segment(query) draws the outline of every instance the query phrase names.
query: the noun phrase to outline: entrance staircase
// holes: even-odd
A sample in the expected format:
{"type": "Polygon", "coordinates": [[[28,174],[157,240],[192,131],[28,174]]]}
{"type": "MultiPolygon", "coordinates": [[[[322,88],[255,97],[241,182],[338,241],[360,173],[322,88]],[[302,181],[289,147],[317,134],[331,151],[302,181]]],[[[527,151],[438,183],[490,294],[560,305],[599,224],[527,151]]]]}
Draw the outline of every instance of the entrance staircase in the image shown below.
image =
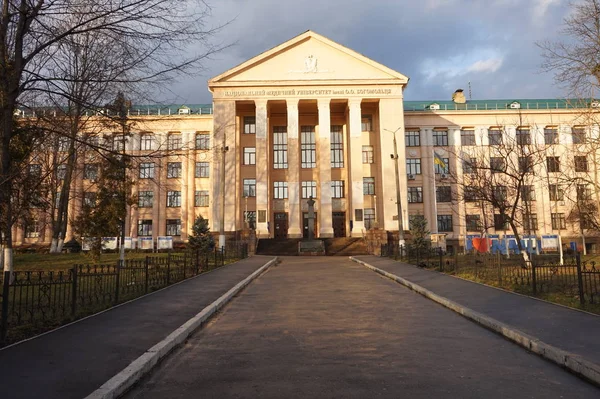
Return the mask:
{"type": "MultiPolygon", "coordinates": [[[[367,248],[363,238],[355,238],[348,237],[344,238],[333,238],[321,239],[325,242],[326,255],[333,256],[347,256],[364,255],[368,254],[367,248]]],[[[302,239],[260,239],[257,247],[256,254],[262,255],[293,256],[298,256],[298,244],[302,239]]]]}

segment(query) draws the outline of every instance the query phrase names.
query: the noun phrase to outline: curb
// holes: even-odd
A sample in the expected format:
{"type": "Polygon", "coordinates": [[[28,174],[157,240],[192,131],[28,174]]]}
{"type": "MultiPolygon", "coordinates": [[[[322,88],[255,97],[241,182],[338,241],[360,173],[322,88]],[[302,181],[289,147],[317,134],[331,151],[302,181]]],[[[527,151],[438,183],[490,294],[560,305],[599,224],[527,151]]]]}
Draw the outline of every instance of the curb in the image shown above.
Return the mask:
{"type": "Polygon", "coordinates": [[[524,348],[545,358],[597,385],[600,386],[600,365],[596,364],[576,355],[548,344],[532,336],[499,321],[475,311],[461,305],[394,274],[385,271],[353,257],[349,257],[351,261],[358,263],[370,269],[375,272],[399,283],[424,296],[452,310],[466,318],[479,324],[488,329],[501,335],[524,348]]]}
{"type": "Polygon", "coordinates": [[[152,370],[154,366],[174,349],[181,344],[194,332],[199,328],[214,314],[226,304],[243,289],[264,272],[279,259],[275,257],[236,285],[185,323],[128,365],[128,366],[110,379],[96,390],[86,397],[86,399],[112,399],[117,398],[123,394],[134,384],[138,381],[145,375],[152,370]]]}

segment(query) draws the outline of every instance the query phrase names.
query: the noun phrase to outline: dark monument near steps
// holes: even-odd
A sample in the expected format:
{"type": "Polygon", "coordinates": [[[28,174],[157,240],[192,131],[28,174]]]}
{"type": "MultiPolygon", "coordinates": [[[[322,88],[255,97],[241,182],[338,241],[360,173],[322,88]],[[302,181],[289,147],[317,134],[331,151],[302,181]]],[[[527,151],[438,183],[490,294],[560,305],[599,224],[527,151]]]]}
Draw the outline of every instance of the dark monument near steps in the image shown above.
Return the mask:
{"type": "Polygon", "coordinates": [[[307,201],[308,209],[308,230],[307,239],[304,239],[299,242],[298,251],[299,255],[325,255],[325,249],[324,242],[321,240],[315,239],[315,217],[314,206],[315,202],[311,196],[307,201]]]}

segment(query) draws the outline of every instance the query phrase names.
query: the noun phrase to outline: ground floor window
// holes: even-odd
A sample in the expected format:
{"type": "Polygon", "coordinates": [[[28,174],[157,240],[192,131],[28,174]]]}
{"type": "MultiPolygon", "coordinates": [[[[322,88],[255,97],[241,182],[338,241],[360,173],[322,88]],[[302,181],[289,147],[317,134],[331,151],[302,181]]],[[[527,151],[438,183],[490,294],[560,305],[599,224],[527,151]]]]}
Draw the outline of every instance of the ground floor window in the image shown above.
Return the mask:
{"type": "Polygon", "coordinates": [[[181,220],[179,219],[167,219],[166,224],[166,235],[169,236],[180,236],[181,234],[181,220]]]}
{"type": "Polygon", "coordinates": [[[153,226],[152,220],[139,220],[138,223],[138,231],[137,235],[140,236],[152,236],[153,232],[152,231],[152,224],[153,226]]]}
{"type": "Polygon", "coordinates": [[[370,229],[374,227],[375,219],[375,209],[373,208],[365,208],[363,213],[364,219],[364,225],[366,230],[370,229]]]}
{"type": "Polygon", "coordinates": [[[437,218],[438,232],[452,232],[453,230],[452,219],[452,215],[438,215],[437,218]]]}

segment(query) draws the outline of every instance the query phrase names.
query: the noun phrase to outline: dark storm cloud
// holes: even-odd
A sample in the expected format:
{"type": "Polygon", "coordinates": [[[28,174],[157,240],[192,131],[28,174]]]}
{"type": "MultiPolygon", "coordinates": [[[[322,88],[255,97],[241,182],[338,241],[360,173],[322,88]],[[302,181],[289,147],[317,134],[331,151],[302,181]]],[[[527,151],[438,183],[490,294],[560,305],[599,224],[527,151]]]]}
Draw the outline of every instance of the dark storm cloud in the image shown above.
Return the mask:
{"type": "Polygon", "coordinates": [[[222,0],[217,3],[213,2],[215,23],[233,20],[216,39],[234,45],[207,62],[205,74],[174,86],[173,91],[179,95],[181,102],[211,102],[211,97],[206,88],[206,80],[303,32],[310,29],[406,75],[411,77],[405,99],[449,99],[455,88],[465,88],[471,82],[474,99],[495,98],[536,98],[559,97],[563,94],[553,83],[552,75],[539,73],[540,53],[534,42],[558,37],[558,28],[567,11],[566,1],[560,0],[395,0],[350,1],[346,0],[254,0],[250,1],[222,0]]]}

